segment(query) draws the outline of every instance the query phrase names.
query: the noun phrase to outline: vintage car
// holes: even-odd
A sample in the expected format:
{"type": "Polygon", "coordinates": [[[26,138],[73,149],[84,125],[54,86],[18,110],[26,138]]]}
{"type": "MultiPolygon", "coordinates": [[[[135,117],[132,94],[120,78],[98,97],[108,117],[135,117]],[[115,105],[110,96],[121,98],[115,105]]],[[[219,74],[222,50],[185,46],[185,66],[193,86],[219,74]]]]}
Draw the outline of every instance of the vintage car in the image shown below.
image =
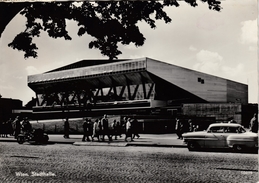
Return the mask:
{"type": "Polygon", "coordinates": [[[184,134],[183,133],[184,142],[187,143],[187,146],[190,151],[199,149],[200,148],[232,148],[237,151],[241,151],[245,148],[257,148],[258,146],[258,135],[255,133],[249,132],[244,129],[240,124],[228,123],[214,123],[216,124],[211,124],[206,131],[189,132],[184,134]]]}

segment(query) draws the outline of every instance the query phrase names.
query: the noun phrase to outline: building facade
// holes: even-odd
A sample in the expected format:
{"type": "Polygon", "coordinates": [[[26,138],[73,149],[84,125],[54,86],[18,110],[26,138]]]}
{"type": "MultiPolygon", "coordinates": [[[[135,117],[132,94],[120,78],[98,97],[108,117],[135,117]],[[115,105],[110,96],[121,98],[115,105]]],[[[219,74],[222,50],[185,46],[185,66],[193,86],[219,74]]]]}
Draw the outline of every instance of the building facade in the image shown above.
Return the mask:
{"type": "Polygon", "coordinates": [[[28,86],[35,92],[36,98],[36,106],[32,108],[34,112],[40,118],[63,118],[66,116],[73,117],[97,116],[104,113],[109,114],[128,115],[137,114],[146,116],[151,114],[163,116],[171,116],[180,112],[181,114],[183,104],[196,104],[200,103],[207,104],[212,103],[216,104],[229,103],[244,105],[248,105],[248,85],[218,77],[188,69],[149,58],[139,58],[141,59],[109,60],[84,60],[41,74],[28,76],[28,86]]]}

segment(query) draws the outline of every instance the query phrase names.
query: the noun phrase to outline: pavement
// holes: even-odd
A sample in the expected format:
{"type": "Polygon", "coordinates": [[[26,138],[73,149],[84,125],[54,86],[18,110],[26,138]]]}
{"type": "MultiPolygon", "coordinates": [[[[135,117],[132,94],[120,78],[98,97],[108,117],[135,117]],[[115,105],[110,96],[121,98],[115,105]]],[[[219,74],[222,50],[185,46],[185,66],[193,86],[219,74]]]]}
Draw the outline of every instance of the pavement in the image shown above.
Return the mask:
{"type": "MultiPolygon", "coordinates": [[[[136,138],[132,141],[125,142],[125,135],[123,135],[116,140],[115,141],[113,136],[113,141],[109,142],[107,136],[104,138],[106,138],[104,142],[98,142],[96,138],[95,138],[93,142],[92,141],[88,142],[82,142],[82,139],[83,135],[70,135],[70,138],[64,138],[63,135],[59,134],[54,135],[50,134],[49,137],[49,144],[71,144],[77,146],[123,146],[121,147],[128,146],[137,146],[164,147],[181,147],[185,148],[188,146],[182,141],[184,140],[177,139],[177,135],[175,134],[140,134],[140,138],[136,138]]],[[[12,135],[7,137],[8,138],[0,137],[0,142],[17,142],[12,135]]],[[[129,137],[128,140],[130,140],[129,137]]]]}

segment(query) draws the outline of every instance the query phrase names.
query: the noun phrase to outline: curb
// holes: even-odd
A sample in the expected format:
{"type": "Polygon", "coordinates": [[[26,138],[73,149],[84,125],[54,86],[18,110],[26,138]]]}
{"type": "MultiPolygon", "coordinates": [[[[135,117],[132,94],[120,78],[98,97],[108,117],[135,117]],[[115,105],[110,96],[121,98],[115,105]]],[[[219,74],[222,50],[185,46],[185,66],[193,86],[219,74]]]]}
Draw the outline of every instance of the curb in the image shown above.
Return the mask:
{"type": "Polygon", "coordinates": [[[74,144],[72,145],[79,146],[106,146],[123,147],[131,146],[146,147],[160,147],[177,148],[185,148],[188,146],[184,145],[175,145],[167,144],[151,143],[126,143],[122,142],[118,143],[114,143],[106,142],[108,143],[102,142],[75,142],[71,144],[74,144]]]}
{"type": "MultiPolygon", "coordinates": [[[[160,147],[177,148],[187,148],[187,145],[182,144],[170,144],[152,143],[153,142],[147,143],[129,142],[80,142],[70,141],[72,142],[64,141],[57,141],[53,140],[55,141],[48,141],[47,145],[48,144],[68,144],[78,146],[106,146],[123,147],[131,146],[146,147],[160,147]]],[[[12,142],[17,143],[17,140],[11,139],[13,140],[7,140],[9,139],[3,140],[1,138],[0,142],[12,142]]]]}
{"type": "Polygon", "coordinates": [[[74,142],[73,145],[78,146],[110,146],[123,147],[127,146],[127,143],[114,143],[106,142],[108,143],[102,142],[74,142]]]}

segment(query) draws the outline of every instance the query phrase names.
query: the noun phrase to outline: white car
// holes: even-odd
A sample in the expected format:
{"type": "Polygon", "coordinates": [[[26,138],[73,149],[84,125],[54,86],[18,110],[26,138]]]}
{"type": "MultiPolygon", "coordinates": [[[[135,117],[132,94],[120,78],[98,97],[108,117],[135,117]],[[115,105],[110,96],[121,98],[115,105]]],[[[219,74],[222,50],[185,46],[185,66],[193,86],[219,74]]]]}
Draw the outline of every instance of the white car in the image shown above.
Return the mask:
{"type": "Polygon", "coordinates": [[[187,146],[190,151],[199,149],[200,148],[232,148],[237,151],[241,151],[245,148],[257,148],[258,146],[258,135],[255,133],[249,132],[244,129],[240,124],[226,123],[214,123],[216,124],[211,124],[206,131],[190,132],[183,134],[184,142],[187,143],[187,146]]]}

